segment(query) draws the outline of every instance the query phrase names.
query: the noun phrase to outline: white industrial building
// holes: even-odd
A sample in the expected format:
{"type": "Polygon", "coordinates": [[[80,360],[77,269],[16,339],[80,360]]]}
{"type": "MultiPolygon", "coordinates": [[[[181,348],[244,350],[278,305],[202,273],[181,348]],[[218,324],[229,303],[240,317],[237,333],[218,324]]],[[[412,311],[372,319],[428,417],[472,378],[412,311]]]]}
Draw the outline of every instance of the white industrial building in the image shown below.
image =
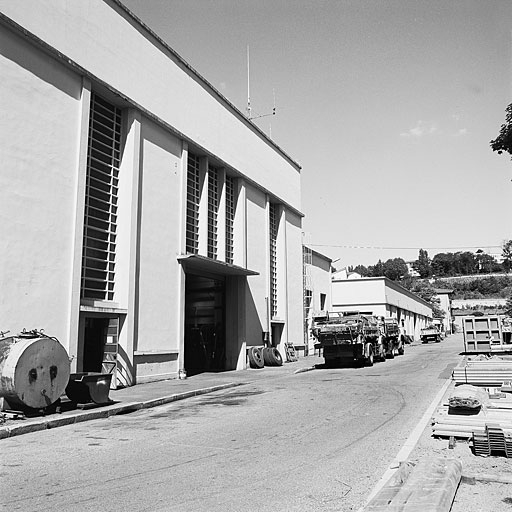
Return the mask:
{"type": "Polygon", "coordinates": [[[314,318],[327,312],[332,310],[331,303],[332,259],[304,245],[303,250],[304,272],[304,324],[305,322],[304,335],[305,353],[309,354],[314,352],[314,346],[317,340],[313,335],[311,330],[314,318]]]}
{"type": "Polygon", "coordinates": [[[163,41],[116,0],[0,0],[0,85],[2,170],[0,174],[0,219],[2,247],[0,254],[0,330],[44,329],[47,334],[58,337],[73,359],[72,371],[114,371],[117,386],[175,377],[181,368],[191,372],[245,368],[247,346],[262,345],[264,338],[283,351],[284,341],[301,342],[303,338],[303,288],[300,189],[300,166],[239,111],[163,41]]]}
{"type": "Polygon", "coordinates": [[[425,301],[396,282],[384,277],[362,277],[357,274],[348,274],[344,271],[333,274],[332,287],[332,311],[351,312],[357,311],[364,314],[396,318],[405,329],[405,334],[418,341],[421,329],[432,322],[432,307],[425,301]]]}
{"type": "Polygon", "coordinates": [[[440,324],[443,333],[448,334],[452,334],[452,305],[451,296],[455,290],[451,289],[447,289],[435,288],[435,296],[439,301],[439,307],[446,315],[441,319],[435,321],[440,324]]]}

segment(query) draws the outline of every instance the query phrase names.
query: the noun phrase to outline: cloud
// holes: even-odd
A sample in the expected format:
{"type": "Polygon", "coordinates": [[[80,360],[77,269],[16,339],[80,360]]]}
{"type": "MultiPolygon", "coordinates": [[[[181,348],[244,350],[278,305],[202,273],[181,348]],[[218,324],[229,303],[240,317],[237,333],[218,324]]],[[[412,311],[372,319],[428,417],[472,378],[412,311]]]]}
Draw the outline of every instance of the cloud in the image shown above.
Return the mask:
{"type": "Polygon", "coordinates": [[[459,136],[464,136],[468,134],[468,132],[467,128],[460,128],[456,133],[455,131],[454,136],[458,137],[459,136]]]}
{"type": "Polygon", "coordinates": [[[410,129],[406,132],[399,133],[401,137],[414,137],[418,138],[427,135],[431,135],[437,131],[437,125],[432,122],[427,122],[419,120],[416,125],[416,126],[410,129]]]}

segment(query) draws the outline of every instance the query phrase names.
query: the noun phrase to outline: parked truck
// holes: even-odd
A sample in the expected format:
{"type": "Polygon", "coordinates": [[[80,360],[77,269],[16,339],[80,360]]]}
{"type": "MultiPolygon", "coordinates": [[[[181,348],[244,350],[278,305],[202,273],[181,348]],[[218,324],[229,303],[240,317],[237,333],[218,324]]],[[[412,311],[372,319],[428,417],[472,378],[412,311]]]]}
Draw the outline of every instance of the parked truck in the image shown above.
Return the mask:
{"type": "Polygon", "coordinates": [[[428,343],[429,341],[438,342],[442,341],[442,334],[435,325],[432,324],[420,330],[420,338],[423,343],[428,343]]]}
{"type": "Polygon", "coordinates": [[[330,311],[326,317],[314,327],[314,334],[318,341],[319,346],[323,351],[326,366],[335,366],[347,362],[353,362],[363,365],[372,366],[375,359],[384,361],[386,356],[376,317],[357,313],[346,314],[330,311]]]}
{"type": "Polygon", "coordinates": [[[381,343],[384,349],[385,357],[390,358],[394,358],[395,355],[404,355],[404,340],[401,338],[399,325],[397,319],[391,318],[379,317],[379,327],[381,334],[381,343]]]}

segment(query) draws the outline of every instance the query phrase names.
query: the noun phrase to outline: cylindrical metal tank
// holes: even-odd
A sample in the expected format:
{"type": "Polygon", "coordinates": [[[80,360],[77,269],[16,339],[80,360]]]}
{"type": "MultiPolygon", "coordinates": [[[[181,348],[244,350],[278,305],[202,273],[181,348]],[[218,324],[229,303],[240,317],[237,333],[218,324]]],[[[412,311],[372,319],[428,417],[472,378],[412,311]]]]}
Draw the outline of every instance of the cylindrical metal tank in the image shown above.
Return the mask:
{"type": "Polygon", "coordinates": [[[0,396],[6,399],[10,406],[19,405],[37,409],[45,408],[56,402],[64,392],[69,380],[70,372],[70,362],[67,352],[57,339],[36,331],[32,334],[27,333],[0,339],[0,396]]]}

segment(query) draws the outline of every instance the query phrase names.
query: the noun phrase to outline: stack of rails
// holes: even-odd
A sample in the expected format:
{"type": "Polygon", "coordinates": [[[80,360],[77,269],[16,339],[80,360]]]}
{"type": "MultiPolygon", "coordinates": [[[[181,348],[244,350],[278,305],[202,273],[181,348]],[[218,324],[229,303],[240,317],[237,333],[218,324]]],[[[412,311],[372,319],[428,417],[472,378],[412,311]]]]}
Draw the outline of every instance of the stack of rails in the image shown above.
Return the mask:
{"type": "Polygon", "coordinates": [[[508,381],[512,381],[512,360],[508,359],[500,359],[492,358],[487,360],[467,360],[460,366],[454,368],[452,375],[453,380],[458,384],[464,383],[479,386],[499,386],[508,381]]]}
{"type": "Polygon", "coordinates": [[[438,409],[433,419],[433,435],[437,437],[453,437],[471,439],[473,434],[486,435],[486,427],[489,425],[495,425],[502,429],[512,432],[512,409],[493,409],[481,410],[476,414],[463,413],[460,409],[455,412],[444,406],[438,409]]]}
{"type": "Polygon", "coordinates": [[[473,435],[473,446],[475,455],[485,456],[496,455],[504,455],[508,458],[512,458],[512,430],[504,429],[499,426],[491,424],[487,424],[484,433],[475,432],[473,435]]]}

